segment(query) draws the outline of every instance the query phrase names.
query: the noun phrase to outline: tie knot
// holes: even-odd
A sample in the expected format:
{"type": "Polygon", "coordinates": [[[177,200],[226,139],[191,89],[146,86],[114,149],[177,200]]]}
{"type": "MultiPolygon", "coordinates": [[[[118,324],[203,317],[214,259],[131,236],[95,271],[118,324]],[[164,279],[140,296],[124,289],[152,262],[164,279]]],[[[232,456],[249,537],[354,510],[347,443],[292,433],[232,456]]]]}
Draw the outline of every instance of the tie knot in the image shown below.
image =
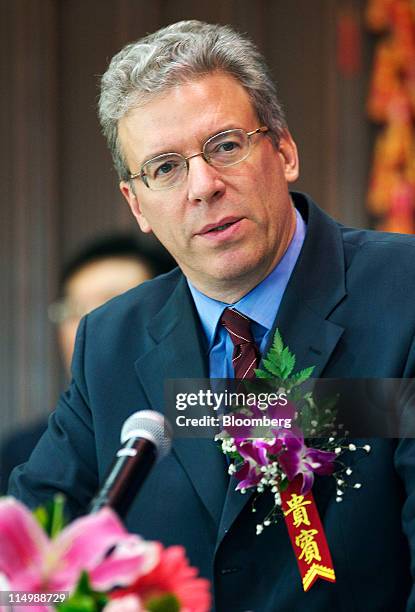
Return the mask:
{"type": "Polygon", "coordinates": [[[251,330],[251,319],[242,314],[236,310],[226,308],[223,313],[220,320],[221,324],[226,328],[234,345],[236,346],[250,343],[254,343],[254,341],[251,330]]]}

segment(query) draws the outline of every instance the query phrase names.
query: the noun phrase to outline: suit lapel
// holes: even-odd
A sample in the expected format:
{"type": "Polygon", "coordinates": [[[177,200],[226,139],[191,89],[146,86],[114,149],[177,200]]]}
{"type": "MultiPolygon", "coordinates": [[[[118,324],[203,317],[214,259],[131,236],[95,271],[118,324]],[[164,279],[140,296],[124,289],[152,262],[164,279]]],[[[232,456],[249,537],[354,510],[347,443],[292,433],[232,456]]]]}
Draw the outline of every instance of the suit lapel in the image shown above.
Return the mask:
{"type": "MultiPolygon", "coordinates": [[[[309,366],[315,366],[313,378],[320,377],[343,333],[344,328],[326,319],[346,294],[343,243],[338,225],[318,208],[311,200],[299,194],[293,194],[294,203],[307,223],[307,233],[301,252],[283,297],[271,336],[270,345],[276,329],[279,329],[284,342],[296,356],[296,371],[309,366]]],[[[231,477],[223,511],[217,543],[217,547],[235,519],[253,495],[248,492],[244,495],[234,490],[238,481],[231,477]]]]}
{"type": "MultiPolygon", "coordinates": [[[[192,300],[185,279],[182,278],[170,298],[162,309],[151,321],[147,329],[154,342],[154,347],[140,357],[135,363],[136,372],[145,392],[150,406],[154,409],[162,411],[165,403],[164,392],[164,381],[171,379],[192,378],[199,379],[208,377],[207,357],[192,300]]],[[[217,444],[212,440],[200,438],[174,439],[173,451],[190,479],[198,495],[216,523],[219,523],[228,482],[226,462],[217,444]]]]}
{"type": "Polygon", "coordinates": [[[342,238],[338,224],[325,214],[308,198],[300,194],[292,194],[296,205],[308,225],[303,247],[283,297],[275,323],[272,336],[278,327],[284,342],[296,356],[296,371],[309,366],[314,366],[313,378],[321,376],[334,350],[344,331],[343,327],[331,321],[329,317],[346,295],[344,253],[342,238]]]}

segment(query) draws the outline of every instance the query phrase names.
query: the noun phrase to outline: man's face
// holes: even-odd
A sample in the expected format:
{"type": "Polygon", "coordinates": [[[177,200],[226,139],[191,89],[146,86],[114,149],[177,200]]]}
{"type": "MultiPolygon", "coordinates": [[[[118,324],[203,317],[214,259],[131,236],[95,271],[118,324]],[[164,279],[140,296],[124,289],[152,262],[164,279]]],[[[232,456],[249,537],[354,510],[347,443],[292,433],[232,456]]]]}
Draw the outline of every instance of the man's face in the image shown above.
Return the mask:
{"type": "MultiPolygon", "coordinates": [[[[129,183],[122,182],[120,186],[142,231],[154,233],[175,259],[185,274],[198,289],[210,296],[227,301],[234,301],[261,281],[272,269],[284,253],[291,239],[295,226],[295,218],[287,184],[298,177],[298,161],[295,145],[287,131],[277,151],[267,135],[253,135],[249,157],[235,166],[216,168],[210,165],[200,156],[189,160],[189,173],[187,179],[173,188],[163,191],[152,191],[139,179],[134,179],[134,192],[129,183]],[[225,225],[225,229],[210,230],[225,225]]],[[[230,76],[223,73],[213,73],[197,80],[178,86],[150,102],[144,107],[132,110],[119,121],[119,139],[131,173],[137,173],[145,161],[162,153],[175,152],[188,156],[201,151],[204,142],[214,134],[232,128],[242,128],[248,132],[261,127],[248,95],[241,85],[230,76]]]]}
{"type": "Polygon", "coordinates": [[[133,258],[125,257],[109,256],[109,257],[90,262],[84,265],[69,278],[65,285],[65,300],[71,313],[58,327],[58,337],[65,368],[69,374],[70,368],[77,330],[81,317],[110,299],[150,279],[153,275],[146,265],[133,258]]]}

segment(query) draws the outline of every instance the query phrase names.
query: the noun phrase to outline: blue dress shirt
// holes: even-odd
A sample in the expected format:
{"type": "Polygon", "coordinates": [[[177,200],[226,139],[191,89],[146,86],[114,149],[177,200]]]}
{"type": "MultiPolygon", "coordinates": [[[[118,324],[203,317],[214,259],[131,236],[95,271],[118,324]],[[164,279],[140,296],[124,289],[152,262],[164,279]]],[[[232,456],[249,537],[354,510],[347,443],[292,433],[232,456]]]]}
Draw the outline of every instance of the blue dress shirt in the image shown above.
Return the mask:
{"type": "Polygon", "coordinates": [[[296,209],[296,228],[291,242],[283,257],[276,266],[266,278],[238,301],[231,305],[208,297],[195,288],[188,279],[188,283],[196,306],[207,341],[209,358],[209,370],[210,378],[234,378],[232,362],[233,345],[228,333],[219,321],[224,309],[230,306],[248,317],[252,320],[251,329],[257,345],[262,355],[266,346],[285,290],[301,250],[305,238],[306,224],[296,209]]]}

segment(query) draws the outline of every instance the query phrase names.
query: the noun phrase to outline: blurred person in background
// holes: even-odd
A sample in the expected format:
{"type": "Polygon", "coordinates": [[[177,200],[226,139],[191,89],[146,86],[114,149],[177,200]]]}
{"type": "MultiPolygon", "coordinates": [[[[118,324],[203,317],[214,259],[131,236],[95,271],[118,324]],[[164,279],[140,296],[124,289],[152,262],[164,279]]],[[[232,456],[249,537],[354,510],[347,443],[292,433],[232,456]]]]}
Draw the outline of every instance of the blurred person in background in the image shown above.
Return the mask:
{"type": "MultiPolygon", "coordinates": [[[[70,379],[70,369],[78,324],[83,316],[111,299],[148,280],[171,269],[175,264],[167,252],[151,250],[137,241],[134,237],[128,234],[119,234],[100,238],[88,243],[67,262],[62,271],[59,283],[61,297],[49,306],[48,312],[50,320],[56,325],[58,343],[66,377],[70,379]]],[[[0,494],[5,493],[10,472],[15,466],[27,461],[34,447],[47,426],[47,416],[42,418],[13,432],[2,441],[0,447],[0,494]]]]}

